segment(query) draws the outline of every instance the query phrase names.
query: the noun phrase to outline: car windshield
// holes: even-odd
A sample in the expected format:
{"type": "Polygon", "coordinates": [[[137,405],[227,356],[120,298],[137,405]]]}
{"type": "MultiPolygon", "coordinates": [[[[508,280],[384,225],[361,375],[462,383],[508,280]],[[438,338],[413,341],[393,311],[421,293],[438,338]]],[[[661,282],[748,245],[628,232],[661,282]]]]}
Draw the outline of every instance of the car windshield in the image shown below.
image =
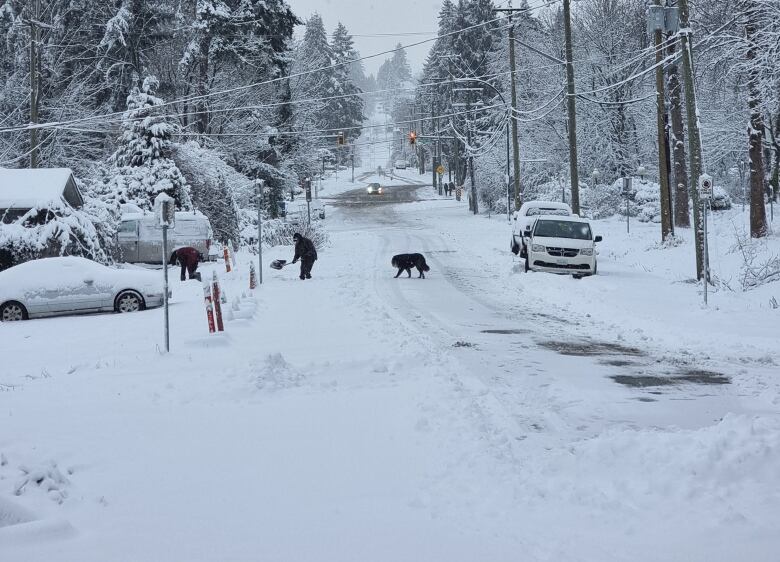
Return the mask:
{"type": "Polygon", "coordinates": [[[555,238],[565,238],[587,240],[591,240],[591,232],[589,224],[581,222],[552,220],[538,220],[534,232],[535,236],[555,238]]]}
{"type": "Polygon", "coordinates": [[[527,216],[550,215],[568,216],[571,213],[565,209],[541,208],[530,208],[527,212],[527,216]]]}

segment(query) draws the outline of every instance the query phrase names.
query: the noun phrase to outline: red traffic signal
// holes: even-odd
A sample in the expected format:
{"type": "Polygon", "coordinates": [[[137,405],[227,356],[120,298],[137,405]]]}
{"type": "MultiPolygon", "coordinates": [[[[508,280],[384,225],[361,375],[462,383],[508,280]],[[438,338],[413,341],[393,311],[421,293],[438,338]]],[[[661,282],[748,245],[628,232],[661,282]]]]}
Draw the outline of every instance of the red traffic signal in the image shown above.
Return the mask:
{"type": "Polygon", "coordinates": [[[415,144],[417,139],[417,135],[415,131],[410,131],[409,136],[409,143],[410,145],[414,145],[415,144]]]}

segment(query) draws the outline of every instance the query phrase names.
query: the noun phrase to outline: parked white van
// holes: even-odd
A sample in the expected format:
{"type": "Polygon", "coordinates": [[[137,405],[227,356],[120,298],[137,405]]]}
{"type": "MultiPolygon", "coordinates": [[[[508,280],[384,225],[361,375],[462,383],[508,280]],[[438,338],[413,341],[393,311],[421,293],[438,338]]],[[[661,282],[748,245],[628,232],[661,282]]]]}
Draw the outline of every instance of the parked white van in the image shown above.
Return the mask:
{"type": "Polygon", "coordinates": [[[586,219],[575,216],[542,215],[537,217],[524,233],[528,241],[527,255],[525,259],[525,270],[540,271],[561,274],[571,274],[575,278],[597,274],[597,258],[596,243],[601,242],[603,237],[593,235],[590,222],[586,219]]]}
{"type": "MultiPolygon", "coordinates": [[[[139,211],[122,214],[118,237],[120,253],[119,260],[128,263],[162,263],[162,230],[154,213],[139,211]]],[[[213,233],[208,218],[198,211],[183,211],[175,213],[175,227],[168,230],[168,262],[175,249],[188,246],[194,248],[203,255],[203,259],[208,259],[210,248],[212,244],[213,233]]]]}

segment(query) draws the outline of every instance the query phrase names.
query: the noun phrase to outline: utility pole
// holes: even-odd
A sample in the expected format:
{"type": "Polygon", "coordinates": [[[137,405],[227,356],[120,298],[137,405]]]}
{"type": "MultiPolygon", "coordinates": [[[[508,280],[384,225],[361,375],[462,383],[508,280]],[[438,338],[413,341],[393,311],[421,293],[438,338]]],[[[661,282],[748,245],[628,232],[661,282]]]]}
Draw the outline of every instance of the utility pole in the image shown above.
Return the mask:
{"type": "Polygon", "coordinates": [[[680,23],[680,45],[682,53],[683,73],[690,161],[690,179],[689,183],[693,209],[695,235],[696,263],[697,279],[701,280],[704,275],[704,226],[698,189],[699,179],[702,174],[702,162],[701,140],[697,112],[697,108],[693,72],[692,49],[692,31],[690,27],[688,0],[678,0],[680,23]]]}
{"type": "Polygon", "coordinates": [[[664,70],[662,62],[664,58],[664,51],[661,46],[663,41],[664,19],[662,0],[655,0],[655,7],[659,9],[649,12],[656,52],[656,68],[655,72],[656,88],[657,134],[661,214],[662,243],[672,234],[672,223],[668,168],[666,159],[667,151],[666,139],[664,70]],[[653,19],[653,13],[660,14],[660,26],[653,19]]]}
{"type": "Polygon", "coordinates": [[[512,15],[514,11],[524,11],[519,9],[495,9],[496,12],[508,12],[510,25],[509,30],[509,57],[510,67],[511,113],[510,118],[512,135],[514,186],[514,204],[515,210],[519,210],[522,203],[522,194],[520,191],[520,163],[518,133],[518,127],[516,118],[517,104],[516,79],[515,38],[515,30],[512,15]]]}
{"type": "Polygon", "coordinates": [[[690,227],[688,183],[685,145],[684,140],[685,136],[682,112],[681,88],[676,53],[676,45],[673,41],[668,48],[668,53],[672,59],[668,68],[669,111],[671,120],[671,134],[669,143],[672,148],[675,185],[674,192],[674,212],[675,226],[686,228],[690,227]]]}
{"type": "MultiPolygon", "coordinates": [[[[437,181],[436,170],[438,163],[438,151],[434,152],[434,148],[437,145],[433,143],[431,151],[432,156],[431,158],[432,186],[435,192],[437,189],[437,181]]],[[[436,132],[438,135],[438,123],[434,122],[435,108],[435,93],[431,92],[431,128],[432,132],[436,132]]]]}
{"type": "Polygon", "coordinates": [[[578,171],[576,125],[576,106],[573,59],[570,0],[563,0],[563,7],[565,42],[565,50],[567,85],[567,102],[570,170],[571,190],[571,207],[574,214],[580,214],[578,171]]]}
{"type": "Polygon", "coordinates": [[[472,147],[471,136],[471,122],[467,122],[467,127],[468,157],[468,164],[470,176],[472,201],[472,210],[475,215],[477,215],[479,211],[478,202],[478,195],[476,186],[472,152],[471,147],[472,147]]]}
{"type": "MultiPolygon", "coordinates": [[[[39,86],[39,71],[40,67],[39,48],[40,37],[38,20],[40,16],[40,0],[32,0],[31,4],[30,21],[30,120],[31,124],[38,124],[39,86]]],[[[30,168],[37,168],[39,163],[38,129],[34,127],[30,129],[30,168]]]]}

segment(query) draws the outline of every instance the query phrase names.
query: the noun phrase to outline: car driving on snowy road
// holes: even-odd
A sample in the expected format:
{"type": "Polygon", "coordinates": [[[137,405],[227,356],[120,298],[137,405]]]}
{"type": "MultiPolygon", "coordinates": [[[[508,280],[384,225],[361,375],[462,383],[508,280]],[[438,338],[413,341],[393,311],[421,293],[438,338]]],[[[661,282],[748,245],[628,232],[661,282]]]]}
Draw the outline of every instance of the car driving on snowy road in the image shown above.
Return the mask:
{"type": "Polygon", "coordinates": [[[589,220],[574,216],[542,215],[524,232],[528,240],[528,246],[525,267],[526,271],[544,271],[562,274],[571,274],[576,278],[597,273],[597,253],[594,245],[602,240],[601,236],[593,237],[589,220]]]}
{"type": "Polygon", "coordinates": [[[367,193],[369,194],[373,194],[380,195],[383,193],[383,189],[379,183],[370,183],[367,188],[367,193]]]}
{"type": "Polygon", "coordinates": [[[90,313],[103,311],[132,312],[163,305],[163,284],[160,274],[142,270],[111,268],[81,257],[55,257],[29,261],[0,272],[0,320],[5,321],[25,320],[31,318],[68,314],[90,313]]]}

